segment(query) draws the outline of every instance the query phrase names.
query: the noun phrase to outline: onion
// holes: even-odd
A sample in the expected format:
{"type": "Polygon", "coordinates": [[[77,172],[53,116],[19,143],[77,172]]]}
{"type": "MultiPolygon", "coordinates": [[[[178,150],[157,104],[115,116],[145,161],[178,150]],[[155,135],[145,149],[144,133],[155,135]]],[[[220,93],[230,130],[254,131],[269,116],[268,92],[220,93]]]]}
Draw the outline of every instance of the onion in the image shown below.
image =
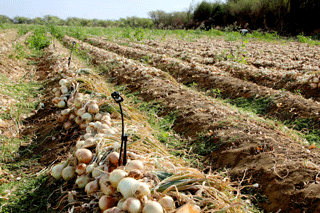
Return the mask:
{"type": "Polygon", "coordinates": [[[143,177],[143,173],[140,171],[142,170],[134,169],[129,172],[128,177],[131,177],[137,180],[142,178],[143,177]]]}
{"type": "Polygon", "coordinates": [[[56,87],[51,90],[55,93],[57,90],[58,92],[58,88],[56,87]]]}
{"type": "Polygon", "coordinates": [[[102,114],[101,113],[97,113],[94,118],[96,120],[101,120],[102,116],[102,114]]]}
{"type": "Polygon", "coordinates": [[[144,213],[163,213],[163,209],[161,205],[158,202],[154,201],[149,201],[144,207],[142,211],[144,213]]]}
{"type": "Polygon", "coordinates": [[[96,145],[95,139],[91,138],[90,138],[86,139],[86,140],[83,145],[83,148],[87,148],[92,147],[96,145]]]}
{"type": "Polygon", "coordinates": [[[141,202],[137,198],[129,197],[131,198],[126,199],[124,203],[123,204],[121,209],[124,210],[128,211],[130,213],[140,213],[142,208],[141,202]]]}
{"type": "Polygon", "coordinates": [[[89,113],[86,113],[82,114],[81,118],[86,121],[88,122],[92,121],[92,115],[89,113]]]}
{"type": "Polygon", "coordinates": [[[175,209],[175,203],[172,197],[165,195],[167,196],[165,196],[158,201],[159,203],[163,208],[164,209],[167,211],[170,211],[175,209]]]}
{"type": "Polygon", "coordinates": [[[102,196],[99,200],[99,206],[101,210],[105,210],[115,206],[115,205],[117,201],[117,199],[113,197],[104,195],[105,196],[102,196]]]}
{"type": "Polygon", "coordinates": [[[64,86],[69,82],[65,79],[61,79],[59,82],[59,84],[62,86],[64,86]]]}
{"type": "Polygon", "coordinates": [[[60,87],[61,91],[62,94],[67,94],[68,92],[68,88],[65,86],[61,86],[61,89],[60,87]]]}
{"type": "MultiPolygon", "coordinates": [[[[144,182],[140,182],[138,181],[133,185],[132,190],[132,194],[139,199],[140,199],[144,196],[148,196],[150,195],[150,191],[149,186],[144,182]]],[[[118,186],[118,188],[120,184],[121,184],[121,180],[118,186]]]]}
{"type": "Polygon", "coordinates": [[[314,83],[310,83],[310,87],[313,89],[316,89],[318,85],[319,84],[314,83]]]}
{"type": "Polygon", "coordinates": [[[83,122],[79,124],[79,128],[83,130],[86,129],[87,125],[85,122],[83,122]]]}
{"type": "Polygon", "coordinates": [[[88,174],[92,172],[93,170],[97,165],[97,163],[95,162],[87,166],[86,171],[88,174]]]}
{"type": "Polygon", "coordinates": [[[83,136],[85,140],[93,136],[93,134],[91,133],[87,133],[83,136]]]}
{"type": "Polygon", "coordinates": [[[57,107],[62,108],[64,108],[66,105],[65,101],[61,100],[63,101],[60,101],[57,105],[57,107]]]}
{"type": "Polygon", "coordinates": [[[67,181],[73,179],[75,176],[75,168],[72,166],[69,166],[65,167],[62,171],[62,173],[61,173],[64,180],[67,181]]]}
{"type": "Polygon", "coordinates": [[[116,193],[116,189],[109,184],[107,183],[104,183],[100,184],[100,189],[102,193],[108,196],[114,195],[116,193]]]}
{"type": "Polygon", "coordinates": [[[101,123],[107,125],[108,127],[112,127],[110,126],[112,125],[110,120],[101,120],[101,123]]]}
{"type": "Polygon", "coordinates": [[[124,170],[116,169],[114,170],[110,173],[109,180],[110,181],[112,186],[116,188],[117,188],[118,184],[122,178],[123,180],[124,176],[125,178],[127,174],[124,170]]]}
{"type": "Polygon", "coordinates": [[[143,162],[139,160],[133,160],[128,163],[127,164],[125,167],[125,171],[130,171],[136,169],[142,170],[144,169],[143,162]]]}
{"type": "Polygon", "coordinates": [[[82,117],[77,116],[75,119],[75,122],[79,125],[84,121],[80,118],[82,117]]]}
{"type": "Polygon", "coordinates": [[[92,173],[92,177],[95,177],[93,178],[100,176],[101,175],[103,170],[104,170],[105,166],[103,165],[101,165],[93,169],[92,173]]]}
{"type": "Polygon", "coordinates": [[[67,102],[68,107],[72,107],[74,104],[74,98],[72,97],[73,98],[69,98],[67,102]]]}
{"type": "Polygon", "coordinates": [[[93,102],[89,104],[87,109],[89,113],[95,114],[99,112],[99,106],[94,102],[93,102]]]}
{"type": "Polygon", "coordinates": [[[86,141],[81,140],[79,141],[77,141],[76,146],[77,149],[85,148],[82,146],[84,146],[84,142],[86,141]]]}
{"type": "Polygon", "coordinates": [[[93,155],[91,151],[87,149],[78,149],[75,154],[76,157],[80,163],[83,162],[81,163],[85,163],[87,164],[91,162],[93,157],[93,155]]]}
{"type": "Polygon", "coordinates": [[[78,186],[78,188],[84,188],[90,180],[90,179],[87,175],[83,174],[83,175],[77,177],[76,182],[75,182],[78,186]]]}
{"type": "MultiPolygon", "coordinates": [[[[88,125],[86,128],[86,133],[91,133],[95,130],[93,128],[88,125]]],[[[89,124],[90,124],[90,123],[89,122],[89,124]]]]}
{"type": "Polygon", "coordinates": [[[312,80],[313,83],[319,83],[319,78],[318,77],[314,77],[312,80]]]}
{"type": "Polygon", "coordinates": [[[122,213],[123,212],[120,208],[116,207],[113,207],[113,208],[105,210],[105,211],[102,212],[104,213],[122,213]]]}
{"type": "Polygon", "coordinates": [[[119,163],[119,153],[117,152],[112,152],[107,156],[107,160],[108,159],[110,164],[114,165],[118,165],[119,163]]]}
{"type": "Polygon", "coordinates": [[[54,104],[58,104],[61,100],[61,98],[57,97],[56,97],[52,99],[52,103],[54,104]]]}
{"type": "Polygon", "coordinates": [[[123,203],[124,203],[126,199],[122,198],[123,199],[120,199],[117,205],[118,208],[122,209],[123,205],[123,203]]]}
{"type": "Polygon", "coordinates": [[[60,179],[62,176],[62,170],[67,166],[67,162],[65,162],[54,166],[51,171],[51,175],[56,179],[60,179]]]}
{"type": "Polygon", "coordinates": [[[76,108],[81,108],[82,107],[82,103],[81,99],[77,98],[74,100],[74,104],[76,108]]]}
{"type": "Polygon", "coordinates": [[[95,123],[94,121],[94,127],[95,129],[99,129],[101,126],[102,125],[100,121],[96,121],[95,123]]]}
{"type": "Polygon", "coordinates": [[[88,166],[84,163],[79,163],[76,167],[76,168],[75,172],[79,175],[81,175],[85,173],[86,171],[86,167],[88,166]]]}
{"type": "Polygon", "coordinates": [[[59,90],[55,92],[55,97],[60,97],[61,95],[61,91],[59,90]]]}
{"type": "Polygon", "coordinates": [[[76,117],[77,116],[73,113],[72,112],[69,116],[69,120],[74,120],[76,117]]]}
{"type": "Polygon", "coordinates": [[[138,181],[133,178],[128,177],[126,178],[121,179],[119,183],[118,182],[117,191],[118,191],[122,194],[125,199],[129,197],[133,197],[134,193],[133,195],[133,187],[137,182],[138,181]]]}
{"type": "Polygon", "coordinates": [[[72,122],[69,120],[65,122],[63,126],[66,130],[72,127],[72,122]]]}
{"type": "Polygon", "coordinates": [[[187,212],[200,213],[201,211],[200,207],[196,205],[193,205],[189,203],[186,203],[186,204],[182,206],[174,212],[177,213],[183,213],[187,212]]]}
{"type": "Polygon", "coordinates": [[[99,179],[99,184],[101,185],[107,183],[109,180],[109,174],[107,173],[103,173],[99,179]]]}
{"type": "Polygon", "coordinates": [[[82,117],[83,114],[87,112],[86,111],[84,108],[81,108],[76,111],[76,115],[79,115],[77,116],[82,117]]]}
{"type": "Polygon", "coordinates": [[[110,127],[106,128],[100,128],[99,131],[100,133],[109,134],[115,134],[115,130],[114,132],[110,127]]]}
{"type": "Polygon", "coordinates": [[[93,193],[97,191],[99,188],[98,182],[99,181],[95,180],[90,182],[85,186],[85,191],[88,195],[93,193]]]}

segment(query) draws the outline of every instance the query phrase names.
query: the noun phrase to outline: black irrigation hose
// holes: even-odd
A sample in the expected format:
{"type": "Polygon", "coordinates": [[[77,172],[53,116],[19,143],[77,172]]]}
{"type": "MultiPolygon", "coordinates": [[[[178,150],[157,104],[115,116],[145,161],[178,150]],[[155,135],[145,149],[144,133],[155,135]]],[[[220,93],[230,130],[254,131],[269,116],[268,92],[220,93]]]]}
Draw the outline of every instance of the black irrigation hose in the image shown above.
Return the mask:
{"type": "Polygon", "coordinates": [[[70,56],[68,60],[68,67],[70,67],[71,59],[72,54],[74,46],[75,46],[76,42],[74,40],[72,43],[73,45],[71,51],[70,56]]]}
{"type": "Polygon", "coordinates": [[[111,94],[111,95],[114,100],[119,104],[121,115],[122,123],[122,127],[121,144],[119,156],[119,166],[121,166],[121,165],[122,149],[123,151],[123,165],[126,165],[127,155],[127,138],[128,136],[124,134],[124,123],[123,112],[122,108],[121,103],[123,100],[124,99],[120,96],[119,92],[116,91],[111,94]]]}

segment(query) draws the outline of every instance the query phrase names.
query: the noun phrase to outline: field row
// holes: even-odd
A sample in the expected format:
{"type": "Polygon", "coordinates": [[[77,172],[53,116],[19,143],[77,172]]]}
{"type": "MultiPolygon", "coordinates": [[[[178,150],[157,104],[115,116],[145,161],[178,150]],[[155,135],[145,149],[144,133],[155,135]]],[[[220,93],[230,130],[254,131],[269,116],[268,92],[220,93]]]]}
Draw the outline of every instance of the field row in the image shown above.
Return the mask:
{"type": "MultiPolygon", "coordinates": [[[[314,184],[306,185],[301,190],[296,187],[302,180],[296,176],[302,172],[307,173],[305,181],[310,178],[310,184],[317,173],[317,162],[319,157],[317,152],[312,152],[312,164],[303,167],[304,159],[310,155],[310,151],[297,142],[300,137],[293,138],[290,131],[279,130],[275,125],[264,120],[234,109],[220,101],[207,97],[202,94],[182,86],[176,79],[183,77],[177,68],[169,69],[180,64],[170,64],[175,60],[163,56],[157,60],[152,61],[155,67],[161,66],[168,70],[170,74],[154,67],[150,67],[138,62],[121,56],[114,53],[119,53],[130,58],[140,53],[128,52],[122,52],[125,48],[115,47],[111,49],[105,42],[93,43],[99,48],[77,40],[79,50],[85,54],[97,66],[103,67],[106,75],[114,83],[126,86],[129,91],[140,93],[139,97],[144,101],[155,101],[160,104],[163,110],[161,114],[165,115],[175,111],[177,117],[172,127],[175,131],[185,137],[190,137],[194,139],[193,143],[189,144],[194,150],[201,151],[210,158],[210,165],[213,169],[217,169],[226,167],[230,168],[230,174],[236,177],[249,176],[251,183],[257,182],[261,185],[260,192],[266,195],[271,204],[261,203],[262,206],[270,211],[281,209],[300,208],[309,206],[299,203],[298,207],[290,202],[300,202],[296,200],[297,194],[303,193],[314,184]],[[202,140],[197,137],[204,133],[202,140]],[[98,47],[103,47],[113,52],[107,51],[98,47]]],[[[68,47],[75,39],[66,36],[63,40],[68,47]]],[[[188,71],[188,67],[184,67],[183,74],[189,76],[195,75],[194,71],[188,71]]],[[[223,76],[213,76],[209,78],[226,78],[223,76]]],[[[198,70],[199,74],[211,74],[198,70]]],[[[198,79],[209,79],[208,75],[198,79]]],[[[306,204],[310,198],[306,194],[306,204]]],[[[311,208],[317,208],[312,204],[311,208]]]]}

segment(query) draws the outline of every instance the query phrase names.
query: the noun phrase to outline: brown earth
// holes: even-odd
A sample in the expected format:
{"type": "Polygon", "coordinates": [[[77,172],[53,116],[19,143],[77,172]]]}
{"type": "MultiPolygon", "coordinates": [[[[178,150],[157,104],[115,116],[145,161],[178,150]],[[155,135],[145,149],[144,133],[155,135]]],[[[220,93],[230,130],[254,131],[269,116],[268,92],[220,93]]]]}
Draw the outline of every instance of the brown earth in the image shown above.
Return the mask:
{"type": "MultiPolygon", "coordinates": [[[[320,200],[318,195],[320,191],[318,181],[320,153],[318,148],[309,149],[296,141],[302,141],[298,136],[294,136],[293,131],[280,129],[276,123],[268,122],[261,118],[255,118],[250,114],[233,109],[217,100],[205,96],[192,90],[184,88],[165,72],[119,56],[115,54],[78,41],[80,50],[85,50],[87,54],[97,66],[107,66],[108,71],[105,75],[117,84],[124,85],[132,92],[140,92],[139,97],[144,101],[157,101],[162,107],[162,115],[166,115],[172,112],[176,112],[176,119],[172,129],[186,138],[190,137],[193,141],[188,145],[198,150],[202,146],[208,147],[206,151],[210,151],[204,163],[214,169],[222,170],[226,168],[233,180],[245,184],[259,184],[257,188],[248,188],[256,196],[259,204],[268,212],[319,212],[320,200]]],[[[65,37],[64,42],[70,43],[76,39],[65,37]]],[[[236,81],[234,87],[237,88],[236,81]]]]}

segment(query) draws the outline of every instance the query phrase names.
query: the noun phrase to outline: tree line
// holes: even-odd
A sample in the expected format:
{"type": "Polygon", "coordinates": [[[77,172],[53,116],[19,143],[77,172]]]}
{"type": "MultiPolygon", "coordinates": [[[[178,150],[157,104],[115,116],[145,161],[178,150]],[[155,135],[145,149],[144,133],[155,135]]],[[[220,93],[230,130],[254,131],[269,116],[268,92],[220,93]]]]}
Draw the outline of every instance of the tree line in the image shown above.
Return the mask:
{"type": "Polygon", "coordinates": [[[320,0],[227,0],[226,2],[216,1],[208,1],[204,0],[196,4],[192,1],[186,10],[177,12],[167,12],[160,10],[148,12],[149,18],[140,18],[135,16],[131,17],[121,18],[117,20],[83,19],[85,18],[70,17],[64,20],[56,16],[47,15],[43,17],[29,18],[18,16],[11,18],[0,14],[0,23],[31,24],[39,24],[37,25],[50,24],[64,26],[112,27],[154,28],[163,29],[200,29],[207,30],[213,28],[236,30],[240,28],[246,28],[252,30],[257,30],[276,31],[280,34],[291,35],[297,35],[299,34],[320,36],[320,24],[319,20],[320,0]]]}

